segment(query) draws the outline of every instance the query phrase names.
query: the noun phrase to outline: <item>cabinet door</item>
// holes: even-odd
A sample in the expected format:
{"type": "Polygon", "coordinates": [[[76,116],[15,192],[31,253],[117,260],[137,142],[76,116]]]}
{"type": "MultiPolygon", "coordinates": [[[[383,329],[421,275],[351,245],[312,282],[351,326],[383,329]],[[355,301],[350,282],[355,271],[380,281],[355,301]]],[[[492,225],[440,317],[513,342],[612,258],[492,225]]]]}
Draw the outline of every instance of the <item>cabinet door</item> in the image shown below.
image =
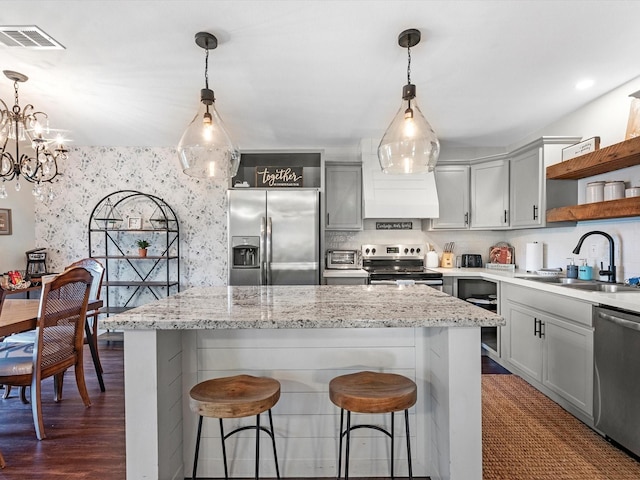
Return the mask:
{"type": "Polygon", "coordinates": [[[465,229],[469,228],[469,167],[464,165],[435,167],[435,178],[438,195],[439,205],[439,218],[432,219],[432,229],[465,229]]]}
{"type": "Polygon", "coordinates": [[[480,229],[495,229],[506,228],[510,225],[508,215],[509,209],[509,165],[508,160],[501,159],[477,164],[471,166],[471,228],[480,229]]]}
{"type": "Polygon", "coordinates": [[[503,330],[503,342],[506,341],[505,352],[508,362],[521,371],[538,381],[542,382],[542,341],[536,334],[536,326],[540,320],[538,314],[533,310],[523,306],[517,305],[506,301],[507,311],[503,314],[507,320],[507,324],[503,330]]]}
{"type": "Polygon", "coordinates": [[[326,208],[327,212],[326,221],[326,228],[334,230],[362,230],[362,180],[361,182],[362,168],[360,165],[330,165],[326,167],[326,208]]]}
{"type": "Polygon", "coordinates": [[[593,335],[592,329],[573,324],[558,318],[545,316],[543,320],[544,324],[543,369],[543,384],[560,395],[591,416],[593,412],[593,335]]]}
{"type": "Polygon", "coordinates": [[[535,227],[542,226],[542,218],[543,170],[542,153],[540,148],[535,148],[529,151],[521,153],[510,160],[510,211],[511,227],[535,227]]]}

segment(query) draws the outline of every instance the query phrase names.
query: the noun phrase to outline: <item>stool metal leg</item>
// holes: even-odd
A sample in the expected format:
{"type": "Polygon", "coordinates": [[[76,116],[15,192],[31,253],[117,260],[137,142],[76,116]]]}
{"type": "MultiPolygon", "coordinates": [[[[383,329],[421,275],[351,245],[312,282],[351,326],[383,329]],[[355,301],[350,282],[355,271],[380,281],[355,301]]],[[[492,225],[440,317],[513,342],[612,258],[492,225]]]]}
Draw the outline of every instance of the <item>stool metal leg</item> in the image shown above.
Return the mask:
{"type": "Polygon", "coordinates": [[[345,465],[345,480],[348,480],[349,457],[350,449],[350,442],[351,420],[351,412],[347,410],[347,421],[346,438],[346,442],[345,465]]]}
{"type": "Polygon", "coordinates": [[[260,448],[259,450],[260,436],[260,414],[259,414],[257,415],[256,416],[256,447],[255,470],[255,480],[259,480],[259,454],[260,448]]]}
{"type": "Polygon", "coordinates": [[[278,462],[276,448],[275,435],[275,431],[273,425],[271,408],[268,410],[271,432],[270,436],[271,434],[274,455],[275,465],[276,470],[277,478],[280,479],[280,475],[278,462]]]}
{"type": "Polygon", "coordinates": [[[338,464],[337,479],[339,480],[341,478],[342,470],[342,453],[343,439],[345,432],[343,431],[344,419],[344,409],[341,409],[340,421],[339,438],[339,445],[338,464]]]}
{"type": "Polygon", "coordinates": [[[197,431],[197,436],[195,450],[195,454],[192,475],[192,479],[196,480],[196,475],[198,460],[200,442],[203,417],[199,416],[198,426],[197,431]]]}
{"type": "Polygon", "coordinates": [[[390,431],[391,435],[390,434],[391,440],[391,447],[390,464],[391,472],[390,476],[391,480],[394,480],[394,460],[395,452],[394,443],[395,417],[394,413],[396,412],[392,412],[390,413],[391,417],[391,427],[390,431]]]}
{"type": "Polygon", "coordinates": [[[413,479],[412,468],[411,450],[410,445],[409,419],[408,409],[405,409],[405,425],[407,445],[408,463],[408,469],[409,479],[413,479]]]}
{"type": "Polygon", "coordinates": [[[228,480],[228,468],[227,464],[226,447],[225,442],[226,438],[224,433],[223,422],[221,417],[219,420],[222,446],[223,460],[225,476],[225,479],[228,480]]]}

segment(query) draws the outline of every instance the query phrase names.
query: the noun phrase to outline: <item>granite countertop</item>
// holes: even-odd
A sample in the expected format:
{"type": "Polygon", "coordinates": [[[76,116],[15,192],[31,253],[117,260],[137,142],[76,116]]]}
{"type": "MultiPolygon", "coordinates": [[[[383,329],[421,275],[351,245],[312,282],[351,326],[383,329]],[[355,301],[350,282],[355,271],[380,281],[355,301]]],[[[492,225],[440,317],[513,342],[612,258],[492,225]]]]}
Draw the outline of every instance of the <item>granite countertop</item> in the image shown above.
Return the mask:
{"type": "Polygon", "coordinates": [[[640,288],[635,291],[627,291],[614,293],[590,291],[585,291],[556,284],[536,281],[539,276],[534,273],[529,273],[522,270],[517,270],[513,272],[496,270],[484,268],[433,268],[429,270],[441,272],[444,277],[456,277],[460,278],[473,277],[496,281],[509,283],[543,291],[587,302],[596,305],[603,305],[628,310],[633,312],[640,313],[640,288]]]}
{"type": "Polygon", "coordinates": [[[428,287],[417,285],[405,286],[383,285],[314,285],[310,286],[295,286],[195,287],[164,299],[157,300],[123,313],[100,320],[101,328],[133,330],[219,329],[328,328],[434,327],[472,327],[505,325],[504,319],[496,314],[428,287]]]}

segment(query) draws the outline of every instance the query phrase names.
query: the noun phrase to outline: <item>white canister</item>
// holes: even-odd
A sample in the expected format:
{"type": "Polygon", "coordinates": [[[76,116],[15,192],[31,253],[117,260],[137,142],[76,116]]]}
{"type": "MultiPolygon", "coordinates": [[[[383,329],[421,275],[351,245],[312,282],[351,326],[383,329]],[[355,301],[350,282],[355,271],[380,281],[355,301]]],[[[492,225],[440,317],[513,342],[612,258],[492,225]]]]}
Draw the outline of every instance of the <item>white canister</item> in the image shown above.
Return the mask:
{"type": "Polygon", "coordinates": [[[627,188],[625,191],[625,197],[628,198],[632,197],[636,197],[640,196],[640,187],[630,187],[632,188],[627,188]]]}
{"type": "Polygon", "coordinates": [[[437,252],[433,250],[431,250],[427,252],[426,257],[426,267],[429,268],[435,268],[439,266],[439,258],[437,252]]]}
{"type": "Polygon", "coordinates": [[[604,191],[605,181],[587,182],[586,191],[586,203],[602,202],[604,199],[604,191]]]}
{"type": "Polygon", "coordinates": [[[621,181],[611,181],[605,183],[604,188],[604,201],[620,199],[624,198],[625,194],[625,182],[621,181]]]}

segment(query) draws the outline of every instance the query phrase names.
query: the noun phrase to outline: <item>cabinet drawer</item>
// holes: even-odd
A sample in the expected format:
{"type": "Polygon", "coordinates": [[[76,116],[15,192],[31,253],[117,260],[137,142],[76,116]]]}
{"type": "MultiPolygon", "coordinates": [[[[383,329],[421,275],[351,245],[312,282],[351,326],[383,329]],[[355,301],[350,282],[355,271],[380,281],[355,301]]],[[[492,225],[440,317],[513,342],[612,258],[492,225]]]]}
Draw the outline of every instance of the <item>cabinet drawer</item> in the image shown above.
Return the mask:
{"type": "Polygon", "coordinates": [[[504,282],[502,288],[502,298],[517,303],[530,306],[542,311],[571,320],[579,324],[592,327],[592,304],[578,300],[562,295],[511,284],[504,282]]]}

